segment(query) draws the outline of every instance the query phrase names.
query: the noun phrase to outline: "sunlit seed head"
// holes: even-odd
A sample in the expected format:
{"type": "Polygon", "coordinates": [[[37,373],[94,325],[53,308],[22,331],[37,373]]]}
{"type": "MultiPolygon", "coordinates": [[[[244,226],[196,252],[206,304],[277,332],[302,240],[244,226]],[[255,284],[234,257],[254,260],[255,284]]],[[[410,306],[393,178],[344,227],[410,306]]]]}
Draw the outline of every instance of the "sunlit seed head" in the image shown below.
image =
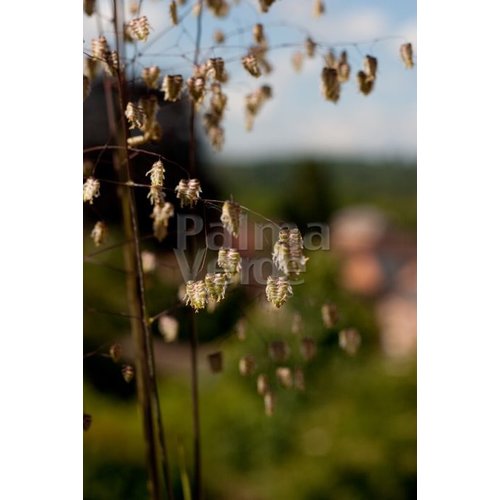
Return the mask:
{"type": "Polygon", "coordinates": [[[125,27],[126,34],[133,40],[142,41],[146,41],[149,35],[150,31],[150,26],[148,20],[146,16],[142,16],[128,22],[125,27]]]}
{"type": "Polygon", "coordinates": [[[112,344],[109,349],[109,356],[111,357],[112,361],[116,363],[117,362],[121,359],[122,355],[122,347],[118,344],[112,344]]]}
{"type": "Polygon", "coordinates": [[[125,382],[129,383],[133,380],[135,373],[135,372],[134,368],[130,365],[124,365],[121,371],[125,382]]]}
{"type": "Polygon", "coordinates": [[[150,216],[153,220],[153,228],[154,234],[158,241],[163,241],[167,235],[169,220],[171,218],[174,216],[174,207],[170,202],[164,202],[159,204],[155,204],[153,210],[152,214],[150,216]]]}
{"type": "Polygon", "coordinates": [[[378,66],[378,62],[376,58],[372,56],[368,55],[367,54],[364,60],[364,73],[366,74],[366,78],[369,80],[375,80],[378,66]]]}
{"type": "Polygon", "coordinates": [[[326,303],[322,305],[321,312],[322,320],[325,328],[330,329],[334,327],[338,320],[338,312],[337,308],[334,304],[326,303]]]}
{"type": "Polygon", "coordinates": [[[152,66],[148,67],[145,67],[142,72],[142,77],[147,88],[152,89],[157,89],[159,84],[160,70],[159,66],[152,66]]]}
{"type": "Polygon", "coordinates": [[[157,266],[157,261],[156,256],[154,253],[147,250],[143,250],[141,253],[141,260],[143,271],[143,272],[147,274],[151,273],[155,271],[157,266]]]}
{"type": "Polygon", "coordinates": [[[264,394],[264,402],[265,414],[268,416],[273,416],[275,411],[275,397],[273,392],[269,391],[264,394]]]}
{"type": "Polygon", "coordinates": [[[130,129],[139,128],[137,129],[142,129],[146,121],[146,115],[142,107],[136,105],[131,102],[128,102],[125,112],[125,116],[130,124],[130,129]]]}
{"type": "Polygon", "coordinates": [[[206,307],[207,301],[208,296],[206,286],[204,280],[200,280],[198,281],[188,281],[186,284],[186,294],[184,298],[185,304],[192,307],[196,312],[206,307]]]}
{"type": "Polygon", "coordinates": [[[83,186],[83,202],[89,202],[89,204],[93,204],[94,199],[100,196],[100,184],[99,180],[98,180],[93,177],[88,177],[86,181],[83,186]]]}
{"type": "Polygon", "coordinates": [[[293,378],[291,369],[287,367],[278,367],[276,370],[276,376],[279,383],[285,388],[291,388],[293,385],[293,378]]]}
{"type": "Polygon", "coordinates": [[[183,83],[183,79],[182,75],[166,75],[163,80],[161,90],[164,94],[164,101],[174,102],[180,99],[182,93],[183,83]]]}
{"type": "Polygon", "coordinates": [[[176,341],[178,337],[179,327],[179,323],[176,318],[168,315],[161,315],[158,321],[158,328],[163,338],[166,343],[170,343],[176,341]]]}
{"type": "Polygon", "coordinates": [[[400,54],[404,64],[407,69],[409,69],[413,68],[414,64],[413,59],[413,51],[412,44],[410,43],[406,43],[401,45],[400,50],[400,54]]]}
{"type": "Polygon", "coordinates": [[[236,237],[238,236],[239,230],[241,209],[239,204],[232,201],[226,200],[223,205],[222,210],[222,214],[220,219],[223,224],[224,228],[231,234],[236,237]]]}
{"type": "Polygon", "coordinates": [[[255,56],[253,54],[249,54],[249,55],[244,56],[241,61],[245,70],[251,75],[255,77],[260,77],[261,75],[261,71],[258,64],[257,65],[257,60],[255,56]]]}
{"type": "Polygon", "coordinates": [[[108,232],[106,224],[102,221],[98,221],[94,226],[91,232],[91,237],[96,247],[101,246],[105,242],[108,232]]]}
{"type": "Polygon", "coordinates": [[[352,328],[342,330],[339,334],[339,346],[350,355],[352,356],[356,354],[361,344],[361,337],[359,333],[356,329],[352,328]]]}
{"type": "Polygon", "coordinates": [[[255,371],[256,367],[256,363],[255,358],[253,355],[244,355],[239,361],[239,370],[240,374],[244,376],[248,376],[252,375],[255,371]]]}
{"type": "Polygon", "coordinates": [[[268,377],[267,375],[263,374],[259,374],[257,378],[257,390],[258,394],[263,396],[264,395],[268,392],[269,392],[270,388],[268,377]]]}

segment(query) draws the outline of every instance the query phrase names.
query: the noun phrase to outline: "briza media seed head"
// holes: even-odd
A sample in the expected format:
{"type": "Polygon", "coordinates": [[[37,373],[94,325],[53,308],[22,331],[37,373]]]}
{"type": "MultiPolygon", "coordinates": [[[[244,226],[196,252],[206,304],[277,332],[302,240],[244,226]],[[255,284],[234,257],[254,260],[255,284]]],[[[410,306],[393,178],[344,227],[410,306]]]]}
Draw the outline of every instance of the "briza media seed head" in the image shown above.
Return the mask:
{"type": "Polygon", "coordinates": [[[160,159],[153,164],[151,169],[146,173],[146,176],[150,176],[150,180],[151,186],[150,191],[148,197],[153,205],[157,204],[161,204],[164,200],[163,188],[165,177],[165,169],[163,164],[160,159]]]}
{"type": "Polygon", "coordinates": [[[264,33],[264,28],[262,24],[258,23],[253,26],[252,33],[255,43],[260,44],[266,41],[266,39],[264,33]]]}
{"type": "Polygon", "coordinates": [[[96,0],[84,0],[83,5],[83,9],[87,16],[93,16],[91,15],[95,12],[95,8],[96,0]]]}
{"type": "Polygon", "coordinates": [[[287,278],[282,276],[276,277],[269,276],[267,280],[266,291],[266,298],[274,307],[279,308],[283,306],[286,302],[289,297],[293,295],[293,291],[291,286],[287,278]]]}
{"type": "Polygon", "coordinates": [[[117,362],[121,359],[122,355],[122,347],[118,344],[112,344],[109,350],[109,354],[113,362],[117,362]]]}
{"type": "Polygon", "coordinates": [[[141,106],[133,104],[132,102],[128,102],[127,106],[125,110],[125,116],[130,124],[130,129],[135,129],[133,128],[142,129],[146,122],[146,114],[144,110],[141,106]]]}
{"type": "Polygon", "coordinates": [[[161,315],[158,321],[158,328],[165,342],[168,343],[174,342],[178,337],[179,327],[179,323],[176,318],[168,315],[161,315]]]}
{"type": "Polygon", "coordinates": [[[270,386],[268,376],[264,374],[259,374],[257,378],[257,390],[258,394],[264,396],[270,390],[270,386]]]}
{"type": "Polygon", "coordinates": [[[316,0],[314,1],[313,10],[313,16],[315,17],[319,17],[325,13],[325,6],[322,0],[316,0]]]}
{"type": "Polygon", "coordinates": [[[229,5],[226,0],[206,0],[207,6],[212,12],[216,17],[224,17],[228,15],[229,11],[229,5]]]}
{"type": "Polygon", "coordinates": [[[301,70],[303,65],[304,58],[304,54],[299,51],[297,51],[292,54],[292,66],[294,70],[299,74],[301,70]]]}
{"type": "Polygon", "coordinates": [[[412,44],[410,43],[406,43],[401,45],[400,50],[400,54],[404,64],[407,69],[409,69],[413,68],[414,64],[413,59],[413,51],[412,44]]]}
{"type": "Polygon", "coordinates": [[[104,243],[106,239],[108,234],[108,230],[106,224],[102,221],[98,221],[94,226],[91,232],[91,237],[96,247],[100,246],[104,243]]]}
{"type": "Polygon", "coordinates": [[[359,71],[357,74],[358,87],[361,93],[365,95],[369,95],[372,91],[374,86],[374,79],[368,77],[364,71],[359,71]]]}
{"type": "Polygon", "coordinates": [[[311,37],[307,37],[305,43],[305,51],[307,55],[309,58],[313,58],[315,55],[317,44],[311,37]]]}
{"type": "Polygon", "coordinates": [[[378,62],[376,58],[372,56],[368,55],[367,54],[364,60],[364,72],[366,75],[367,79],[371,80],[375,80],[377,72],[378,66],[378,62]]]}
{"type": "Polygon", "coordinates": [[[203,102],[205,95],[205,78],[202,76],[198,76],[196,77],[192,77],[187,80],[187,86],[189,94],[192,100],[195,105],[196,109],[200,109],[199,108],[203,102]]]}
{"type": "Polygon", "coordinates": [[[269,9],[274,2],[276,0],[259,0],[259,4],[262,12],[265,13],[267,13],[269,9]]]}
{"type": "Polygon", "coordinates": [[[256,367],[256,361],[254,356],[252,355],[244,355],[239,361],[239,371],[242,376],[248,376],[252,375],[255,371],[256,367]]]}
{"type": "Polygon", "coordinates": [[[223,224],[224,228],[231,234],[237,238],[239,232],[241,209],[238,203],[228,200],[226,200],[223,205],[222,210],[222,214],[220,219],[223,224]]]}
{"type": "Polygon", "coordinates": [[[300,343],[300,350],[303,357],[306,361],[311,361],[315,357],[317,352],[317,348],[316,341],[311,337],[304,337],[300,343]]]}
{"type": "Polygon", "coordinates": [[[170,17],[171,20],[173,25],[177,25],[178,24],[177,5],[175,1],[176,0],[171,0],[169,7],[169,11],[170,17]]]}
{"type": "Polygon", "coordinates": [[[261,71],[257,62],[257,58],[253,54],[249,54],[241,58],[244,69],[251,75],[257,78],[261,76],[261,71]]]}
{"type": "Polygon", "coordinates": [[[124,365],[122,368],[122,375],[125,381],[125,382],[130,383],[133,379],[135,375],[135,371],[132,365],[124,365]]]}
{"type": "Polygon", "coordinates": [[[361,337],[358,331],[354,328],[349,328],[342,330],[339,334],[339,346],[350,355],[352,356],[356,354],[361,344],[361,337]]]}
{"type": "Polygon", "coordinates": [[[223,355],[222,351],[218,351],[208,355],[208,360],[210,369],[212,373],[218,373],[222,372],[223,368],[223,355]]]}
{"type": "Polygon", "coordinates": [[[186,283],[186,294],[184,298],[185,304],[192,307],[196,312],[206,307],[207,303],[208,296],[206,286],[204,280],[194,281],[191,280],[186,283]]]}
{"type": "Polygon", "coordinates": [[[338,320],[338,310],[336,304],[326,303],[321,306],[321,314],[323,323],[326,329],[330,329],[334,327],[338,320]]]}
{"type": "Polygon", "coordinates": [[[216,58],[211,58],[207,61],[206,66],[207,70],[206,71],[206,77],[214,79],[220,82],[226,81],[227,77],[225,70],[225,64],[223,59],[219,57],[214,57],[216,58]]]}
{"type": "Polygon", "coordinates": [[[276,362],[281,363],[287,360],[290,354],[290,349],[288,345],[285,341],[281,340],[276,340],[269,343],[269,355],[272,361],[276,362]]]}
{"type": "Polygon", "coordinates": [[[200,193],[202,192],[199,180],[193,178],[188,180],[184,179],[181,179],[175,189],[177,194],[177,198],[180,199],[181,207],[188,206],[193,207],[197,202],[200,198],[200,193]]]}
{"type": "Polygon", "coordinates": [[[141,253],[141,262],[143,270],[143,272],[147,274],[151,273],[155,271],[157,267],[157,259],[155,254],[154,253],[147,250],[143,250],[141,253]]]}
{"type": "Polygon", "coordinates": [[[91,43],[92,56],[94,60],[99,61],[105,64],[108,59],[110,53],[110,49],[107,40],[105,36],[101,35],[98,39],[93,39],[91,43]]]}
{"type": "Polygon", "coordinates": [[[153,220],[153,230],[155,236],[160,242],[164,240],[167,235],[169,220],[171,218],[174,216],[174,207],[171,203],[167,202],[163,202],[154,206],[152,214],[150,216],[153,220]]]}
{"type": "Polygon", "coordinates": [[[150,33],[150,27],[149,22],[146,16],[141,16],[141,17],[133,19],[126,24],[125,31],[128,37],[129,37],[133,40],[142,41],[146,41],[150,33]]]}
{"type": "Polygon", "coordinates": [[[279,383],[285,388],[291,388],[293,385],[293,378],[291,369],[288,367],[280,367],[276,368],[276,376],[279,383]]]}
{"type": "Polygon", "coordinates": [[[142,77],[147,88],[152,89],[157,89],[159,84],[160,70],[159,66],[152,66],[148,67],[145,67],[142,72],[142,77]]]}
{"type": "Polygon", "coordinates": [[[217,265],[222,268],[225,274],[229,277],[233,276],[241,271],[241,257],[237,249],[233,248],[220,248],[218,254],[217,265]]]}
{"type": "Polygon", "coordinates": [[[295,388],[301,391],[305,391],[305,379],[303,370],[300,368],[296,368],[294,372],[294,384],[295,388]]]}
{"type": "Polygon", "coordinates": [[[225,274],[221,273],[207,273],[205,277],[205,284],[208,296],[208,298],[213,300],[219,302],[224,299],[227,285],[227,279],[225,274]]]}
{"type": "Polygon", "coordinates": [[[213,36],[213,40],[214,40],[216,44],[223,44],[225,41],[225,34],[220,30],[215,30],[213,36]]]}
{"type": "Polygon", "coordinates": [[[275,397],[274,393],[270,390],[269,391],[265,393],[263,399],[264,399],[264,403],[265,413],[269,417],[274,415],[275,407],[275,397]]]}
{"type": "Polygon", "coordinates": [[[88,177],[83,186],[83,202],[89,202],[89,204],[93,204],[94,199],[100,196],[100,184],[99,180],[93,177],[88,177]]]}
{"type": "Polygon", "coordinates": [[[322,71],[321,78],[321,91],[325,99],[331,101],[335,103],[339,100],[340,96],[340,83],[338,77],[338,71],[334,68],[324,67],[322,71]]]}
{"type": "Polygon", "coordinates": [[[174,102],[180,99],[182,91],[183,85],[183,79],[182,75],[166,75],[163,80],[161,90],[164,94],[164,101],[174,102]]]}

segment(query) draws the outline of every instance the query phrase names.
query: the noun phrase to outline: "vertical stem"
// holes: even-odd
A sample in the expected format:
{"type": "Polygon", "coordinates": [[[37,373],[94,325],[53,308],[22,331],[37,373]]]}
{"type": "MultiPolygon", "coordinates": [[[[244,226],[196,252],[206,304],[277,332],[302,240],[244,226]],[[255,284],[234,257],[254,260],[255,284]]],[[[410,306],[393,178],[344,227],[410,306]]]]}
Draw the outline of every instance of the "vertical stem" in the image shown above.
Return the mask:
{"type": "MultiPolygon", "coordinates": [[[[165,443],[157,385],[153,346],[145,300],[144,283],[135,197],[132,185],[122,193],[121,198],[125,235],[131,243],[125,246],[125,261],[128,273],[127,284],[128,301],[132,317],[132,331],[135,343],[138,366],[137,375],[139,401],[142,409],[144,434],[146,443],[146,460],[148,472],[148,490],[152,499],[157,500],[161,499],[161,484],[158,474],[158,462],[155,435],[156,428],[162,461],[162,472],[169,499],[174,500],[172,485],[168,465],[168,457],[165,443]]],[[[132,182],[129,152],[127,148],[128,130],[125,120],[124,111],[127,101],[124,77],[121,66],[117,71],[120,120],[115,125],[116,139],[124,147],[115,154],[115,165],[122,181],[128,183],[132,182]]],[[[117,53],[121,53],[122,41],[119,28],[122,24],[123,5],[121,1],[113,0],[114,24],[117,53]]]]}
{"type": "MultiPolygon", "coordinates": [[[[194,311],[190,311],[189,319],[191,366],[192,411],[193,415],[193,451],[194,461],[193,500],[201,500],[202,488],[201,436],[200,423],[198,375],[198,340],[196,328],[196,320],[194,311]]],[[[191,109],[189,127],[190,145],[189,156],[190,176],[196,176],[196,140],[195,129],[196,107],[193,101],[191,103],[191,109]]],[[[196,43],[193,63],[197,66],[199,57],[201,42],[203,4],[203,0],[198,0],[198,12],[196,36],[196,43]]]]}

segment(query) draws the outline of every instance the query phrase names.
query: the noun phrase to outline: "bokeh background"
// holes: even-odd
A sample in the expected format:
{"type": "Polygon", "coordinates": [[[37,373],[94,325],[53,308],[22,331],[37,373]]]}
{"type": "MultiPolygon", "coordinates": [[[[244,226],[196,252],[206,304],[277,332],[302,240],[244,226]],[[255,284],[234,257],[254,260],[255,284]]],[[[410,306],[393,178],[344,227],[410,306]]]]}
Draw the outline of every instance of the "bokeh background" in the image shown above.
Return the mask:
{"type": "MultiPolygon", "coordinates": [[[[356,46],[346,44],[354,68],[367,50],[379,57],[380,75],[373,95],[361,97],[352,81],[336,105],[324,102],[319,91],[320,54],[306,64],[300,76],[291,71],[290,52],[283,51],[269,54],[276,70],[265,81],[275,88],[275,98],[256,120],[254,132],[245,132],[242,99],[254,84],[234,67],[228,89],[230,102],[226,123],[226,148],[215,155],[199,130],[199,174],[206,198],[233,199],[273,220],[295,222],[305,233],[309,222],[321,222],[329,227],[329,249],[306,253],[309,259],[303,285],[294,287],[294,295],[277,315],[262,305],[263,289],[253,286],[236,288],[213,312],[201,312],[197,318],[201,343],[201,402],[203,470],[206,500],[299,500],[416,499],[416,120],[415,71],[406,71],[399,59],[397,38],[374,43],[375,38],[400,35],[415,45],[415,5],[411,2],[326,2],[326,16],[318,20],[310,18],[311,2],[281,0],[270,10],[268,38],[279,43],[303,39],[290,25],[300,23],[322,40],[364,42],[356,46]],[[279,339],[287,341],[293,352],[289,364],[304,369],[306,391],[278,389],[274,416],[266,417],[262,400],[256,391],[255,377],[241,377],[237,361],[245,354],[255,355],[259,373],[273,374],[274,366],[268,355],[268,342],[279,339]],[[339,332],[348,326],[359,330],[363,342],[356,356],[350,356],[339,347],[339,332]],[[317,357],[305,364],[297,348],[303,335],[314,337],[318,345],[317,357]],[[327,302],[337,305],[340,319],[332,329],[323,324],[320,307],[327,302]],[[206,355],[220,349],[224,351],[224,372],[211,374],[206,355]],[[304,330],[295,334],[292,327],[295,316],[301,316],[304,330]],[[244,340],[237,333],[242,320],[246,324],[244,340]]],[[[134,386],[123,381],[120,363],[114,363],[106,353],[113,342],[123,346],[125,363],[134,361],[127,316],[122,256],[119,244],[122,238],[115,186],[103,183],[101,197],[84,210],[84,411],[92,415],[92,425],[84,435],[84,498],[91,500],[146,499],[143,442],[134,386]],[[97,254],[89,235],[94,223],[102,218],[110,225],[109,250],[97,254]]],[[[175,243],[175,221],[169,238],[161,244],[145,237],[143,247],[155,256],[155,268],[145,276],[150,314],[171,308],[181,327],[177,341],[165,343],[154,324],[160,396],[178,498],[182,498],[180,472],[191,472],[191,408],[186,310],[178,305],[178,292],[183,280],[171,251],[175,243]]],[[[182,101],[176,105],[162,104],[159,116],[166,138],[149,149],[187,165],[186,108],[182,101]]],[[[109,140],[102,85],[97,82],[84,105],[84,148],[104,144],[109,140]]],[[[189,64],[158,61],[158,55],[190,50],[188,36],[172,41],[167,33],[141,62],[189,71],[189,64]]],[[[244,2],[222,23],[206,15],[205,46],[214,28],[231,25],[233,30],[257,21],[251,2],[244,2]]],[[[168,21],[166,2],[144,2],[144,10],[159,34],[168,21]]],[[[111,155],[85,154],[86,165],[97,163],[98,178],[113,178],[111,155]]],[[[138,193],[141,234],[151,233],[146,191],[138,193]]],[[[133,178],[143,183],[151,162],[148,157],[136,157],[133,178]]],[[[95,19],[84,17],[85,47],[97,31],[95,19]]],[[[175,185],[182,172],[167,170],[167,184],[175,185]]],[[[109,12],[108,2],[99,2],[104,30],[109,12]]],[[[192,32],[192,20],[187,16],[183,31],[192,32]]],[[[208,209],[208,219],[215,222],[220,214],[208,209]]],[[[248,43],[249,34],[242,33],[240,43],[248,43]]],[[[143,90],[138,83],[133,90],[139,96],[143,90]]],[[[263,222],[253,214],[251,222],[263,222]]]]}

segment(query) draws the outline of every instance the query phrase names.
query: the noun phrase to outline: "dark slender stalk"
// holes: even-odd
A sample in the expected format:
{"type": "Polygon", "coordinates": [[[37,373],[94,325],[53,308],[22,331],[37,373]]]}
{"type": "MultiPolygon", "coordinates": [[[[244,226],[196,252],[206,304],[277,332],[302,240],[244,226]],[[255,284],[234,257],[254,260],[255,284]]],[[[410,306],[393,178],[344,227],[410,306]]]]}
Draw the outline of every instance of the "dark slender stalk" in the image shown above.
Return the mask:
{"type": "MultiPolygon", "coordinates": [[[[191,381],[192,403],[193,433],[193,455],[194,459],[193,486],[193,500],[201,500],[202,490],[202,472],[201,449],[200,408],[199,402],[198,371],[198,342],[195,313],[192,310],[189,315],[190,350],[191,358],[191,381]]],[[[189,158],[190,175],[196,178],[196,137],[195,130],[196,108],[194,102],[191,102],[191,110],[189,124],[189,135],[190,139],[189,158]]],[[[197,22],[195,52],[193,61],[194,65],[198,64],[201,42],[203,6],[203,0],[198,0],[198,6],[199,10],[197,22]]]]}
{"type": "MultiPolygon", "coordinates": [[[[120,133],[115,134],[124,147],[115,154],[115,164],[120,174],[120,179],[129,185],[122,194],[121,199],[126,239],[132,242],[124,247],[126,268],[128,272],[127,288],[129,307],[135,318],[132,322],[132,332],[135,340],[138,365],[138,393],[143,415],[143,425],[146,444],[146,457],[148,473],[148,490],[152,500],[161,500],[161,483],[159,479],[155,433],[156,428],[162,461],[162,472],[169,499],[173,499],[173,490],[168,468],[168,459],[163,431],[156,379],[153,347],[145,299],[144,283],[135,196],[132,183],[129,153],[127,147],[128,131],[124,115],[127,99],[122,69],[118,67],[117,76],[118,82],[119,112],[120,118],[118,122],[120,133]]],[[[121,1],[113,0],[116,49],[120,55],[122,43],[119,28],[122,24],[123,5],[121,1]]]]}

